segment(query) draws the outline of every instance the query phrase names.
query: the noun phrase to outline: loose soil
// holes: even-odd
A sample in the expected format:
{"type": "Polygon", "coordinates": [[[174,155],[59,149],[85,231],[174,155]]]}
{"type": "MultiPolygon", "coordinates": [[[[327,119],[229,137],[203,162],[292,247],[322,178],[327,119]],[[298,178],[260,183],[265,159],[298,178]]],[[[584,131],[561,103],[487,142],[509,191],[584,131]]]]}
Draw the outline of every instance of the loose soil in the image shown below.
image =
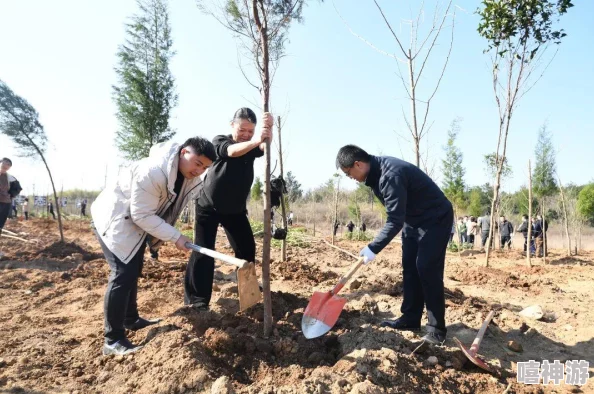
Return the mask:
{"type": "MultiPolygon", "coordinates": [[[[335,327],[323,337],[307,341],[301,332],[302,314],[314,290],[328,291],[353,262],[350,257],[315,241],[307,248],[289,248],[287,263],[279,261],[279,250],[273,250],[271,269],[275,328],[270,338],[262,338],[262,304],[240,313],[234,269],[218,262],[211,310],[199,313],[183,306],[183,280],[188,254],[167,245],[160,250],[158,262],[147,256],[139,283],[139,308],[142,316],[164,318],[160,324],[128,335],[133,342],[145,345],[140,352],[124,357],[107,357],[100,355],[103,341],[103,298],[109,270],[88,222],[66,222],[64,245],[57,241],[55,221],[33,220],[26,222],[9,222],[6,228],[33,242],[25,243],[2,237],[0,247],[6,255],[0,263],[0,392],[55,393],[210,393],[214,382],[222,376],[228,377],[237,393],[419,393],[432,392],[471,393],[594,392],[594,378],[585,386],[532,386],[516,383],[517,362],[532,360],[587,360],[594,368],[594,319],[592,285],[594,278],[594,253],[568,258],[559,251],[551,251],[547,266],[537,259],[533,268],[526,267],[524,258],[515,252],[496,253],[489,268],[484,268],[482,255],[448,255],[445,275],[448,336],[445,346],[420,346],[418,334],[378,327],[383,320],[398,317],[402,296],[401,251],[398,242],[391,243],[372,264],[361,269],[356,280],[342,291],[348,302],[335,327]],[[479,352],[495,371],[491,375],[469,364],[453,340],[454,336],[469,346],[485,316],[492,310],[497,311],[479,352]],[[530,305],[541,305],[546,315],[539,321],[522,317],[519,312],[530,305]],[[513,340],[524,348],[519,354],[507,349],[507,343],[513,340]]],[[[364,243],[339,241],[338,246],[356,253],[364,243]]],[[[217,250],[230,254],[226,239],[221,235],[217,250]]]]}

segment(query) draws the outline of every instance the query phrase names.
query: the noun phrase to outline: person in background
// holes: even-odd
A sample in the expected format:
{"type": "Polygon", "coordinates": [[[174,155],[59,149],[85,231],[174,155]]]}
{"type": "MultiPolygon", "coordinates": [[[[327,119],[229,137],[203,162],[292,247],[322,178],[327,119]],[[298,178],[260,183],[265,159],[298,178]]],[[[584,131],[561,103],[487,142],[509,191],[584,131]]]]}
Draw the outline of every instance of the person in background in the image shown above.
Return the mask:
{"type": "Polygon", "coordinates": [[[360,227],[360,231],[364,233],[366,230],[366,226],[365,222],[362,222],[361,226],[360,227]]]}
{"type": "MultiPolygon", "coordinates": [[[[485,212],[485,215],[479,218],[478,223],[478,227],[480,228],[481,232],[481,250],[484,250],[484,248],[486,244],[489,237],[490,225],[491,227],[490,222],[491,218],[489,212],[485,212]]],[[[493,244],[493,240],[491,240],[490,247],[492,248],[493,244]]]]}
{"type": "Polygon", "coordinates": [[[467,242],[467,227],[463,217],[459,217],[457,224],[457,228],[459,236],[459,244],[461,245],[467,242]]]}
{"type": "Polygon", "coordinates": [[[23,207],[23,213],[26,221],[27,220],[29,219],[29,198],[25,198],[25,199],[22,205],[23,207]]]}
{"type": "Polygon", "coordinates": [[[511,249],[511,245],[514,232],[514,228],[511,222],[507,221],[506,217],[502,215],[500,218],[500,242],[501,249],[502,251],[506,245],[510,251],[511,249]]]}
{"type": "Polygon", "coordinates": [[[288,218],[288,225],[293,225],[294,216],[293,211],[290,211],[288,218]]]}
{"type": "Polygon", "coordinates": [[[453,241],[453,238],[455,234],[456,227],[456,223],[453,223],[452,225],[449,241],[450,245],[453,241]]]}
{"type": "Polygon", "coordinates": [[[355,226],[353,222],[351,221],[349,221],[349,222],[346,226],[348,230],[349,233],[352,233],[354,229],[355,226]]]}
{"type": "Polygon", "coordinates": [[[537,215],[537,221],[539,222],[541,231],[540,248],[538,252],[539,253],[539,257],[543,257],[543,253],[546,257],[547,253],[548,245],[548,240],[546,236],[546,234],[548,230],[548,221],[545,219],[543,219],[542,215],[537,215]],[[544,241],[546,240],[547,242],[544,241]]]}
{"type": "Polygon", "coordinates": [[[54,220],[56,219],[54,211],[53,202],[50,201],[47,206],[48,212],[48,219],[50,213],[52,215],[54,220]]]}
{"type": "Polygon", "coordinates": [[[528,243],[528,228],[529,230],[528,223],[528,215],[523,214],[525,215],[522,215],[522,223],[518,226],[517,231],[523,235],[524,239],[523,251],[525,252],[527,251],[528,243]]]}
{"type": "MultiPolygon", "coordinates": [[[[5,224],[7,220],[8,216],[12,209],[12,197],[10,193],[11,185],[11,178],[8,172],[12,166],[12,161],[7,158],[3,158],[0,163],[0,235],[2,235],[2,231],[5,224]]],[[[0,250],[0,258],[3,254],[0,250]]]]}
{"type": "Polygon", "coordinates": [[[471,216],[468,221],[467,224],[467,241],[473,248],[474,246],[475,240],[475,236],[477,229],[477,224],[475,216],[471,216]]]}
{"type": "Polygon", "coordinates": [[[86,198],[82,200],[80,208],[81,208],[81,216],[86,217],[86,210],[87,204],[87,200],[86,198]]]}
{"type": "Polygon", "coordinates": [[[18,204],[16,198],[13,198],[12,201],[12,207],[14,218],[14,219],[18,219],[18,204]]]}

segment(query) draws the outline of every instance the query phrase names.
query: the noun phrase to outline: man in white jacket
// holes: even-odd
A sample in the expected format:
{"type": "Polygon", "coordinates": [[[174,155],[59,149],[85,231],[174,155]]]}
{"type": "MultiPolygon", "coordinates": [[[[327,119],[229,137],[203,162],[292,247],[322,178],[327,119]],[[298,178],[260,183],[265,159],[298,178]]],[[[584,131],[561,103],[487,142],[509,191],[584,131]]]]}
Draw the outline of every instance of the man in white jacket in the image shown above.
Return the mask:
{"type": "Polygon", "coordinates": [[[189,200],[195,199],[201,176],[217,157],[211,141],[198,137],[188,139],[183,145],[169,142],[157,145],[152,148],[148,157],[132,164],[129,168],[121,171],[114,186],[102,191],[91,207],[93,222],[98,239],[111,270],[104,302],[105,326],[105,343],[103,349],[103,355],[115,354],[120,356],[140,349],[125,337],[125,329],[138,330],[160,321],[140,318],[137,308],[137,282],[142,269],[145,249],[147,244],[155,251],[163,242],[173,242],[179,250],[187,250],[185,243],[191,241],[173,226],[183,208],[189,200]]]}

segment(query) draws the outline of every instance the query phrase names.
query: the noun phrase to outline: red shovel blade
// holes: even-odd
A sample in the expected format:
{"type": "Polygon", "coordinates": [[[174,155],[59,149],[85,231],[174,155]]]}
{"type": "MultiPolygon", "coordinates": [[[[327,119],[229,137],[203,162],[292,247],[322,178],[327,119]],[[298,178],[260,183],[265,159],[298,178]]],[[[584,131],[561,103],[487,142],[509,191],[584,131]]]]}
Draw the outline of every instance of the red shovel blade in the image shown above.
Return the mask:
{"type": "Polygon", "coordinates": [[[304,312],[302,320],[302,330],[305,337],[309,339],[318,337],[323,335],[331,329],[338,319],[346,302],[346,299],[333,295],[332,292],[314,292],[312,297],[304,312]]]}
{"type": "Polygon", "coordinates": [[[492,372],[490,366],[480,358],[480,356],[464,346],[457,338],[454,338],[455,340],[458,344],[462,351],[469,360],[474,364],[485,371],[492,372]]]}

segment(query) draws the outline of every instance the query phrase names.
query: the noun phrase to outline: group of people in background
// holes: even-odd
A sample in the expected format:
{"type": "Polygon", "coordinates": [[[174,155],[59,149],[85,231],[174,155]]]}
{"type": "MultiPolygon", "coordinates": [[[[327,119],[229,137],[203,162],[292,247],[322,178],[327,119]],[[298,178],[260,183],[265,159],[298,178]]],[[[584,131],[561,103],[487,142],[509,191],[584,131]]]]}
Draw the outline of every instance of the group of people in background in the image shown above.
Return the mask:
{"type": "MultiPolygon", "coordinates": [[[[350,233],[354,233],[353,232],[356,226],[351,219],[345,226],[348,229],[346,230],[350,233]]],[[[333,231],[335,237],[337,234],[338,228],[340,227],[340,223],[337,221],[335,221],[333,231]]],[[[359,227],[359,231],[363,233],[366,231],[367,227],[365,223],[366,222],[361,222],[361,224],[359,227]]]]}
{"type": "MultiPolygon", "coordinates": [[[[486,212],[485,215],[480,217],[470,216],[459,217],[457,222],[453,224],[450,237],[450,243],[454,242],[454,235],[458,233],[458,245],[469,244],[470,248],[474,248],[476,237],[480,236],[481,244],[481,251],[483,251],[488,239],[491,225],[491,216],[486,212]]],[[[515,231],[523,234],[524,238],[524,252],[526,252],[528,245],[528,215],[523,215],[523,221],[516,230],[511,222],[508,221],[506,217],[502,215],[495,223],[495,230],[499,232],[501,250],[506,248],[511,249],[513,238],[515,231]]],[[[537,252],[539,257],[546,253],[543,249],[545,234],[548,229],[548,222],[543,219],[541,215],[532,218],[530,244],[531,252],[534,256],[537,252]]],[[[491,241],[490,247],[493,248],[493,237],[491,241]]]]}

